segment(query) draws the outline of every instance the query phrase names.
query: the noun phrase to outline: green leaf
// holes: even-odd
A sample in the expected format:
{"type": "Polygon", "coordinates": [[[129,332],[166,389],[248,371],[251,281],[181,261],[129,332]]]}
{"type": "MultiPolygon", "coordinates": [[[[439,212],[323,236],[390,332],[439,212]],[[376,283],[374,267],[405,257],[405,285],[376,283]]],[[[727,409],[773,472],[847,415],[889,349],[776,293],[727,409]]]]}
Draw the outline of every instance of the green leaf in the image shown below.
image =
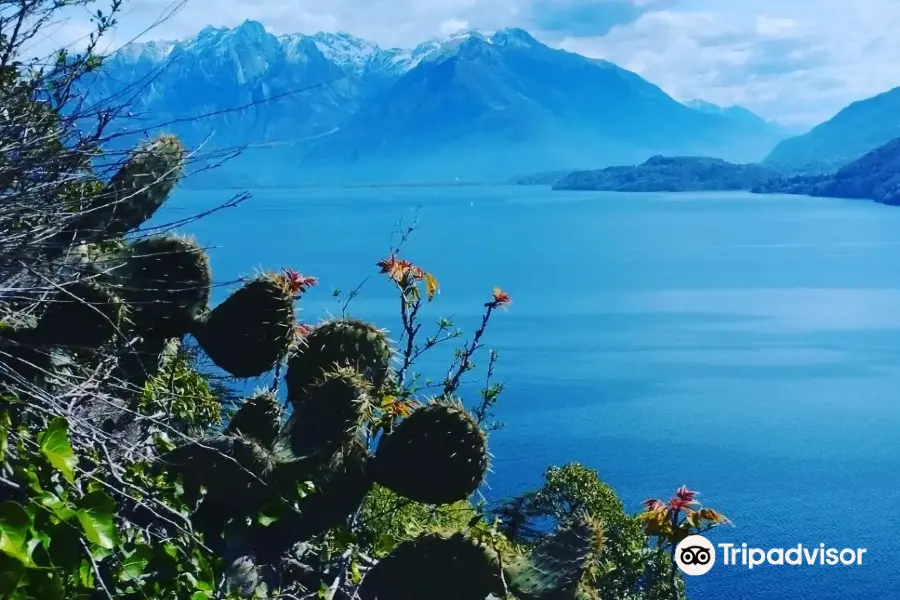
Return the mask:
{"type": "Polygon", "coordinates": [[[42,432],[39,437],[39,441],[41,452],[48,460],[70,483],[74,481],[75,470],[78,461],[71,446],[68,433],[68,422],[62,417],[57,417],[51,422],[46,431],[42,432]]]}
{"type": "Polygon", "coordinates": [[[283,515],[284,509],[283,502],[279,500],[277,501],[269,502],[264,505],[257,516],[257,522],[264,527],[267,527],[273,523],[278,521],[283,515]]]}
{"type": "Polygon", "coordinates": [[[94,571],[92,565],[87,560],[83,560],[78,569],[78,579],[83,588],[94,588],[94,571]]]}
{"type": "Polygon", "coordinates": [[[195,550],[191,561],[196,569],[196,580],[195,584],[198,590],[209,592],[215,591],[216,587],[216,582],[215,573],[203,554],[199,551],[195,550]]]}
{"type": "Polygon", "coordinates": [[[31,517],[23,506],[15,502],[7,501],[0,503],[0,551],[7,555],[20,561],[23,565],[30,566],[32,562],[27,547],[28,532],[33,522],[31,517]]]}
{"type": "Polygon", "coordinates": [[[108,550],[114,548],[118,541],[116,529],[113,519],[116,507],[114,499],[104,492],[96,491],[84,497],[79,503],[79,508],[76,512],[77,517],[81,524],[86,538],[94,544],[108,550]]]}
{"type": "Polygon", "coordinates": [[[140,552],[135,551],[130,556],[126,557],[121,560],[122,570],[122,579],[125,581],[137,581],[144,573],[146,568],[149,563],[149,557],[140,552]]]}

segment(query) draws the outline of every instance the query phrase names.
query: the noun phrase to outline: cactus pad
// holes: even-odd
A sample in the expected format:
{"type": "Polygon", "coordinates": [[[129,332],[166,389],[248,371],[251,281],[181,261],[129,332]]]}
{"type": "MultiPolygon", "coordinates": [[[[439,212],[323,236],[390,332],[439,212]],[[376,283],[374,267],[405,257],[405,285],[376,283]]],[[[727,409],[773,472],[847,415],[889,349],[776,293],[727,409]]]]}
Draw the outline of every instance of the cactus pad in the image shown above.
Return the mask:
{"type": "Polygon", "coordinates": [[[204,250],[194,241],[180,236],[159,236],[138,240],[131,247],[127,262],[123,270],[124,296],[134,311],[133,319],[138,329],[145,333],[152,332],[153,337],[178,337],[188,332],[190,322],[204,311],[208,305],[212,276],[208,258],[204,250]]]}
{"type": "Polygon", "coordinates": [[[288,428],[291,449],[296,456],[304,456],[316,453],[332,454],[359,437],[363,427],[371,411],[371,401],[367,382],[355,371],[349,368],[340,368],[333,372],[325,374],[319,381],[305,388],[302,399],[294,397],[294,409],[288,428]]]}
{"type": "Polygon", "coordinates": [[[418,408],[398,425],[393,432],[380,440],[375,457],[375,478],[378,483],[407,498],[427,504],[449,504],[466,498],[475,491],[484,478],[488,463],[485,435],[467,411],[459,404],[438,402],[418,408]]]}
{"type": "Polygon", "coordinates": [[[50,303],[37,325],[36,337],[47,344],[74,347],[95,348],[110,340],[118,331],[124,316],[124,307],[121,301],[108,289],[88,280],[80,280],[72,284],[65,286],[50,303]]]}
{"type": "Polygon", "coordinates": [[[245,401],[241,407],[233,416],[225,432],[228,435],[244,436],[255,441],[264,447],[271,447],[278,435],[281,425],[281,407],[272,393],[264,392],[255,395],[245,401]]]}
{"type": "Polygon", "coordinates": [[[366,574],[359,591],[361,600],[483,600],[490,594],[503,598],[503,585],[496,556],[491,550],[459,533],[450,535],[436,534],[426,534],[400,545],[390,554],[378,563],[366,574]]]}
{"type": "Polygon", "coordinates": [[[192,332],[203,349],[216,365],[236,377],[244,378],[258,376],[273,368],[286,354],[293,340],[295,317],[294,299],[291,289],[284,279],[276,275],[261,275],[247,283],[197,322],[192,332]]]}
{"type": "Polygon", "coordinates": [[[523,600],[543,600],[547,598],[577,598],[581,596],[585,576],[603,551],[604,539],[602,522],[586,517],[581,517],[549,538],[528,557],[522,557],[507,568],[505,575],[512,591],[523,600]]]}
{"type": "MultiPolygon", "coordinates": [[[[277,527],[268,527],[257,531],[255,544],[259,556],[267,558],[278,556],[295,544],[341,525],[360,507],[373,484],[369,470],[370,458],[362,444],[354,444],[327,465],[321,465],[312,475],[315,488],[312,493],[300,499],[296,504],[297,510],[286,512],[277,527]]],[[[283,479],[294,472],[293,465],[286,465],[287,469],[283,471],[277,463],[273,471],[273,480],[281,479],[280,484],[288,483],[283,479]]],[[[293,486],[300,482],[295,480],[293,486]]]]}
{"type": "Polygon", "coordinates": [[[302,389],[316,380],[324,373],[331,371],[336,366],[353,368],[378,389],[390,376],[393,351],[385,332],[376,328],[372,325],[356,319],[346,318],[323,323],[313,328],[290,358],[286,380],[290,400],[302,396],[302,389]]]}
{"type": "Polygon", "coordinates": [[[266,494],[265,480],[270,474],[273,464],[269,453],[253,441],[239,437],[215,437],[203,439],[177,448],[160,457],[158,465],[170,475],[181,475],[185,500],[190,506],[200,501],[190,518],[195,529],[203,534],[208,544],[219,538],[228,520],[245,518],[254,512],[266,494]],[[201,496],[201,489],[206,487],[206,494],[201,496]]]}
{"type": "Polygon", "coordinates": [[[98,239],[118,237],[138,227],[152,216],[162,205],[182,175],[185,158],[185,149],[177,137],[172,135],[161,135],[153,141],[146,143],[137,148],[112,178],[102,193],[98,195],[94,206],[90,206],[77,225],[83,238],[98,239]]]}

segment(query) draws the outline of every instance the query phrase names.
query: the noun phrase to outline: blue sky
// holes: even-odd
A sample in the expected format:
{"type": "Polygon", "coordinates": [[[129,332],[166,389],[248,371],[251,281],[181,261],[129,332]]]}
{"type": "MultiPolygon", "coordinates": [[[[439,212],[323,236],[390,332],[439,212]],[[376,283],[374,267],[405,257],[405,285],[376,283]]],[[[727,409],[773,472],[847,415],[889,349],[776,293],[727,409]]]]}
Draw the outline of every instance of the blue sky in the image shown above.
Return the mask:
{"type": "MultiPolygon", "coordinates": [[[[140,39],[187,37],[206,25],[233,26],[248,18],[260,21],[273,33],[345,31],[386,46],[408,46],[464,28],[493,29],[510,26],[524,27],[544,43],[594,57],[604,58],[637,72],[681,100],[698,98],[724,105],[740,104],[770,119],[805,126],[827,119],[849,102],[900,86],[900,0],[326,0],[188,0],[168,19],[140,39]]],[[[116,44],[132,39],[150,23],[173,8],[172,0],[127,0],[115,39],[116,44]]],[[[55,40],[70,39],[87,31],[83,12],[58,25],[55,40]]]]}

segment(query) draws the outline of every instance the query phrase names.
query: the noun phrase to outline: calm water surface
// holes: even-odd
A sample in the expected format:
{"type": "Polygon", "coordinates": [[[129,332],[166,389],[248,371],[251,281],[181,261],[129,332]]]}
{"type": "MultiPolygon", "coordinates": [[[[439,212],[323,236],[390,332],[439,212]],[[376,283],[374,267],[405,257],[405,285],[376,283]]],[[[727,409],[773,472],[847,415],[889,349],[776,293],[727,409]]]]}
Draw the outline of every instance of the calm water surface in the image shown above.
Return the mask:
{"type": "MultiPolygon", "coordinates": [[[[900,210],[867,202],[739,194],[642,194],[566,193],[526,187],[475,187],[471,188],[259,190],[249,202],[186,227],[211,249],[215,278],[224,281],[260,268],[290,267],[321,277],[321,286],[304,299],[302,318],[311,323],[341,310],[329,292],[334,288],[350,289],[375,272],[374,263],[386,253],[399,219],[420,224],[405,248],[409,257],[438,276],[442,292],[426,317],[454,316],[459,324],[471,328],[495,284],[504,287],[515,300],[508,313],[497,313],[485,341],[501,353],[500,376],[509,382],[498,415],[508,426],[492,438],[493,468],[486,494],[492,498],[536,485],[546,465],[578,460],[596,468],[634,511],[648,496],[666,496],[683,483],[701,491],[704,502],[725,512],[736,523],[711,538],[762,547],[831,545],[868,548],[863,567],[763,567],[752,570],[720,566],[688,583],[694,599],[887,599],[900,597],[900,560],[895,539],[900,527],[900,210]]],[[[396,298],[382,281],[367,282],[350,311],[397,332],[396,298]]],[[[182,192],[162,219],[182,217],[227,199],[227,192],[182,192]]],[[[447,355],[438,353],[420,367],[438,378],[447,355]]]]}

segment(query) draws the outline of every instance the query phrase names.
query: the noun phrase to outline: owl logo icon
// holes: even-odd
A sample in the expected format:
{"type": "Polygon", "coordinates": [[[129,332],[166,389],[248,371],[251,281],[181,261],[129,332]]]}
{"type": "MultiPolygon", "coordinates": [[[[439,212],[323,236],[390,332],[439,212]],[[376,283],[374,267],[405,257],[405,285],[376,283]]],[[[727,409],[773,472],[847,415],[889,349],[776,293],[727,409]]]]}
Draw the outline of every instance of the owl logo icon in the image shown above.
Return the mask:
{"type": "Polygon", "coordinates": [[[713,545],[709,540],[702,536],[698,535],[693,535],[687,537],[676,546],[675,553],[675,559],[676,563],[683,573],[687,575],[696,576],[705,574],[715,565],[715,550],[713,545]]]}

